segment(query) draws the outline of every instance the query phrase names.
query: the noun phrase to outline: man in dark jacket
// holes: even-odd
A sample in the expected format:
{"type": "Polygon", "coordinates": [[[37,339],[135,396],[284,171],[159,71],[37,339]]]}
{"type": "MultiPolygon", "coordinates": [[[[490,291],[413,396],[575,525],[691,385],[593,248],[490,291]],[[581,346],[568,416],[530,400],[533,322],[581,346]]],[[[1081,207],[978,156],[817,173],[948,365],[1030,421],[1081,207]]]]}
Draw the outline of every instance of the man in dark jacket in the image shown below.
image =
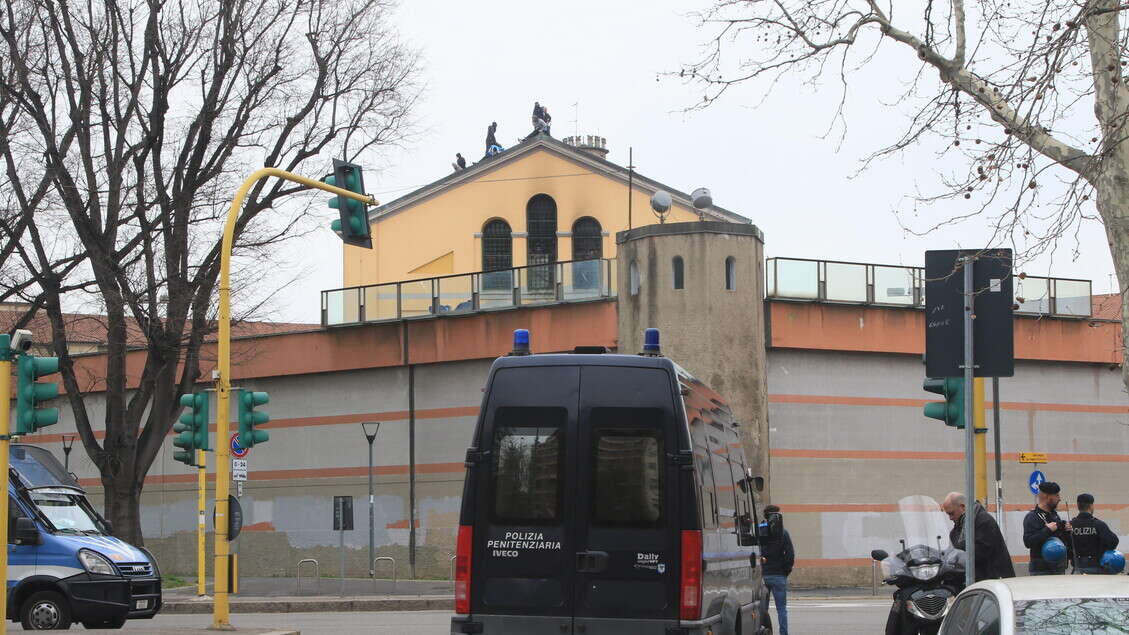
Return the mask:
{"type": "MultiPolygon", "coordinates": [[[[788,631],[787,609],[786,604],[787,578],[793,570],[795,557],[793,545],[788,532],[782,528],[775,538],[761,539],[762,573],[765,584],[772,596],[777,612],[777,627],[780,635],[787,635],[788,631]]],[[[767,505],[764,510],[766,519],[781,513],[777,505],[767,505]]],[[[762,609],[767,612],[767,596],[762,609]]]]}
{"type": "MultiPolygon", "coordinates": [[[[1002,533],[992,515],[978,502],[973,502],[973,516],[975,543],[975,581],[990,579],[1015,577],[1012,561],[1002,533]]],[[[964,518],[966,511],[966,496],[958,492],[951,492],[940,506],[954,524],[953,528],[950,532],[950,541],[955,549],[966,550],[966,543],[964,536],[964,518]]]]}
{"type": "Polygon", "coordinates": [[[1067,564],[1071,559],[1071,543],[1069,533],[1072,529],[1070,524],[1063,521],[1056,512],[1060,497],[1060,488],[1057,483],[1046,481],[1039,485],[1039,491],[1037,497],[1037,506],[1025,516],[1023,527],[1023,536],[1024,544],[1030,551],[1029,575],[1052,575],[1065,573],[1067,564]],[[1067,549],[1067,558],[1060,562],[1050,562],[1042,558],[1042,546],[1053,536],[1063,541],[1067,549]]]}
{"type": "Polygon", "coordinates": [[[1096,574],[1107,573],[1100,566],[1101,557],[1106,551],[1117,548],[1119,541],[1118,536],[1111,531],[1106,523],[1092,515],[1094,496],[1085,492],[1077,497],[1077,507],[1078,513],[1071,522],[1071,547],[1074,551],[1074,570],[1079,573],[1096,574]]]}

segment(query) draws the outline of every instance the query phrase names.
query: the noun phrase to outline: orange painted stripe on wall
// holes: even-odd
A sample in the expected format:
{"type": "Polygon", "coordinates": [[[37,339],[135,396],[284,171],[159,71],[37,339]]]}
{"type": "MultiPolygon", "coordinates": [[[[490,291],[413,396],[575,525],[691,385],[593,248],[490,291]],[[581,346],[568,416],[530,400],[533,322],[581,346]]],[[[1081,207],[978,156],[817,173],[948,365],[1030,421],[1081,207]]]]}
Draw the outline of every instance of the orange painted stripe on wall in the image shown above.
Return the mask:
{"type": "MultiPolygon", "coordinates": [[[[869,558],[797,558],[795,561],[795,567],[852,567],[861,566],[870,567],[873,561],[869,558]]],[[[1013,556],[1011,560],[1015,563],[1025,563],[1029,562],[1030,556],[1013,556]]]]}
{"type": "MultiPolygon", "coordinates": [[[[840,513],[857,512],[896,512],[900,509],[897,504],[871,504],[867,503],[849,504],[832,504],[780,504],[781,512],[800,513],[815,513],[836,512],[840,513]]],[[[1129,503],[1095,503],[1095,509],[1111,511],[1116,511],[1129,508],[1129,503]]],[[[1033,504],[1013,503],[1015,504],[1005,504],[1005,511],[1027,511],[1033,508],[1033,504]]]]}
{"type": "MultiPolygon", "coordinates": [[[[248,478],[252,480],[274,480],[351,477],[368,476],[368,466],[351,467],[265,470],[250,471],[248,478]]],[[[416,474],[461,474],[464,470],[464,462],[456,463],[424,463],[416,465],[416,474]]],[[[195,472],[179,474],[153,475],[147,476],[145,480],[147,484],[164,483],[196,482],[197,478],[195,472]]],[[[377,475],[405,475],[409,473],[409,465],[387,465],[385,466],[374,466],[373,473],[377,475]]],[[[101,481],[97,478],[80,479],[80,484],[88,486],[101,486],[101,481]]],[[[206,476],[210,481],[215,479],[214,473],[210,473],[206,476]]]]}
{"type": "MultiPolygon", "coordinates": [[[[769,403],[790,403],[824,405],[874,406],[887,407],[920,407],[927,403],[937,399],[916,398],[857,397],[852,396],[795,394],[768,394],[769,403]]],[[[1120,414],[1129,414],[1129,405],[1105,405],[1028,402],[1001,402],[1001,410],[1073,412],[1120,414]]]]}
{"type": "MultiPolygon", "coordinates": [[[[965,455],[961,452],[890,451],[882,450],[836,450],[775,448],[770,450],[770,456],[780,458],[837,459],[923,460],[963,460],[965,455]]],[[[1117,454],[1052,453],[1048,453],[1048,460],[1059,462],[1100,462],[1123,463],[1129,462],[1129,455],[1117,454]]],[[[1001,459],[1009,461],[1018,461],[1018,453],[1004,453],[1001,459]]],[[[987,453],[988,459],[994,459],[994,453],[987,453]]]]}

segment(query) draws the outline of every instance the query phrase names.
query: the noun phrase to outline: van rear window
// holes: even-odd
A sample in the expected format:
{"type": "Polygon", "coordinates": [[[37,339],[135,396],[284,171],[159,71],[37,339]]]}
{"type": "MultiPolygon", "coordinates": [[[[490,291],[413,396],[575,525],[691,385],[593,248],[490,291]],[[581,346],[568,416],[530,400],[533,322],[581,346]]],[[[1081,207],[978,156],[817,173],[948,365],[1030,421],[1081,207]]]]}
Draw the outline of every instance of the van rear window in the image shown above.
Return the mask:
{"type": "Polygon", "coordinates": [[[495,415],[493,449],[493,517],[496,522],[520,524],[551,523],[560,520],[564,452],[563,433],[568,412],[563,408],[534,408],[508,407],[498,409],[495,415]]]}
{"type": "Polygon", "coordinates": [[[663,462],[662,431],[663,411],[655,409],[617,408],[594,408],[592,412],[594,467],[591,517],[595,525],[615,527],[654,527],[660,524],[662,516],[663,462]]]}

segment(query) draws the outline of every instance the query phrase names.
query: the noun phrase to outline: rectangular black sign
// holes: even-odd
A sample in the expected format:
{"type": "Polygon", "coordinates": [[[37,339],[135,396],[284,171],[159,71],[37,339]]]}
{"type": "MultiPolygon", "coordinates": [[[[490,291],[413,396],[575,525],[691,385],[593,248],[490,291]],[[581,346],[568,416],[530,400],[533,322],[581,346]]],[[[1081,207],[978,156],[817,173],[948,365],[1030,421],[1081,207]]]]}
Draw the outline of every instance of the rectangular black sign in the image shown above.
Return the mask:
{"type": "Polygon", "coordinates": [[[1012,253],[1011,249],[986,249],[982,250],[933,250],[925,252],[925,324],[926,376],[936,378],[963,376],[964,363],[963,300],[964,289],[963,270],[958,261],[961,257],[974,256],[973,281],[974,305],[973,337],[974,375],[978,377],[1009,377],[1014,375],[1013,297],[1012,253]]]}
{"type": "Polygon", "coordinates": [[[338,531],[350,531],[354,529],[353,508],[353,496],[334,496],[333,530],[338,531]]]}

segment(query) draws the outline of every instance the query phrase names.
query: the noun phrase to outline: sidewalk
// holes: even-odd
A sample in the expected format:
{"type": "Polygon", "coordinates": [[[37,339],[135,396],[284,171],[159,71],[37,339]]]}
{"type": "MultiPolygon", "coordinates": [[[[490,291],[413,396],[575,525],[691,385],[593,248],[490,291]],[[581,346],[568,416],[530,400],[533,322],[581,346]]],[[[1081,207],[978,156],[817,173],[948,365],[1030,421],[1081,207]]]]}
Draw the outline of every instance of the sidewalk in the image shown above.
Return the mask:
{"type": "MultiPolygon", "coordinates": [[[[340,579],[303,580],[303,594],[297,594],[297,581],[293,578],[247,578],[240,581],[240,593],[230,597],[230,609],[232,613],[275,613],[308,612],[453,610],[453,595],[450,581],[402,580],[394,584],[388,580],[345,579],[345,596],[338,595],[341,585],[340,579]]],[[[199,597],[195,596],[196,586],[192,585],[165,592],[165,603],[161,612],[171,614],[203,614],[212,612],[211,596],[199,597]]],[[[885,598],[890,594],[880,588],[878,596],[872,595],[871,588],[859,587],[839,588],[791,589],[788,596],[795,599],[834,600],[885,598]]]]}

